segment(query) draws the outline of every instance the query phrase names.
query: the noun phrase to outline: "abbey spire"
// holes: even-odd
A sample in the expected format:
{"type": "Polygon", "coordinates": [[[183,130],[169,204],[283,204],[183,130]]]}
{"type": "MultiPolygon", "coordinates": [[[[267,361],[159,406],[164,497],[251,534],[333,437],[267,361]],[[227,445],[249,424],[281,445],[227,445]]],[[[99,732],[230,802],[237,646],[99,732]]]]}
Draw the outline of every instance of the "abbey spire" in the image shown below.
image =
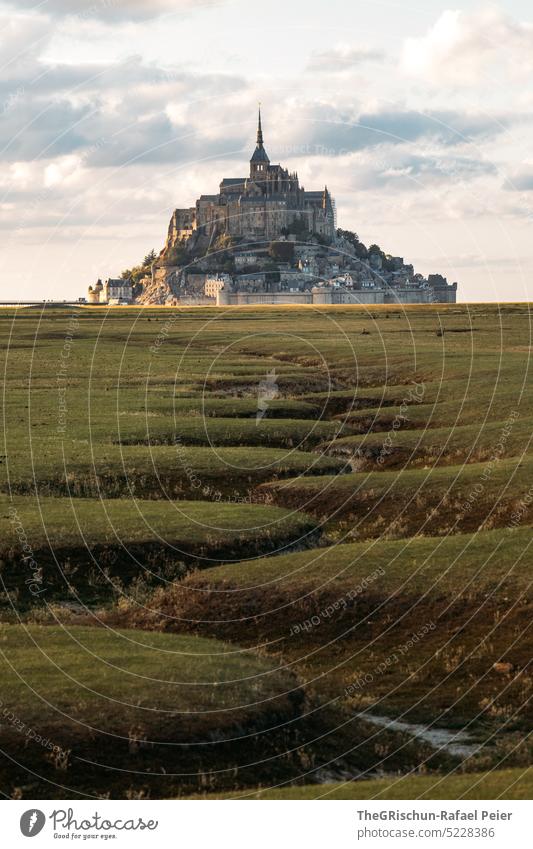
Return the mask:
{"type": "Polygon", "coordinates": [[[261,119],[261,109],[259,105],[258,115],[258,119],[257,140],[257,146],[263,146],[263,137],[261,119]]]}
{"type": "Polygon", "coordinates": [[[264,148],[261,115],[261,111],[259,106],[256,148],[250,161],[250,179],[264,181],[270,164],[269,158],[264,148]]]}

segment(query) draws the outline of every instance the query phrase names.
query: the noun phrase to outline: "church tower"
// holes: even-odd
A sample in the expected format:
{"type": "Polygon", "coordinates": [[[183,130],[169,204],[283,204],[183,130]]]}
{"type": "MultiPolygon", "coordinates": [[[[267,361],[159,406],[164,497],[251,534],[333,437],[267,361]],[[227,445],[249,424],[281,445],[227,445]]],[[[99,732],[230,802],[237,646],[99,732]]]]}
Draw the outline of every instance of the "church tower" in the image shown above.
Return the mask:
{"type": "Polygon", "coordinates": [[[263,145],[263,137],[261,119],[261,112],[259,107],[257,138],[256,148],[250,161],[250,179],[256,182],[265,184],[267,179],[267,174],[270,161],[263,145]]]}

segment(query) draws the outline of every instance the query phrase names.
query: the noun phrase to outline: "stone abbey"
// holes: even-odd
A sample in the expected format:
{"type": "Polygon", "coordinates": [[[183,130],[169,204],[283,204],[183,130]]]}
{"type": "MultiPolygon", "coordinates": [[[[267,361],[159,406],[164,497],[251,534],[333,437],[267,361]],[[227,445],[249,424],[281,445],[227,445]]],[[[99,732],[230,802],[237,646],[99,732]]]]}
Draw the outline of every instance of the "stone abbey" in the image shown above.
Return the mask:
{"type": "Polygon", "coordinates": [[[284,233],[293,232],[314,234],[328,241],[333,241],[335,237],[335,205],[326,186],[320,191],[307,191],[301,186],[296,172],[291,173],[280,165],[271,163],[264,145],[260,109],[259,111],[256,146],[250,161],[249,176],[224,178],[219,185],[219,194],[201,195],[194,207],[175,210],[170,223],[167,245],[171,246],[193,240],[203,247],[222,235],[253,241],[277,239],[284,233]]]}
{"type": "Polygon", "coordinates": [[[148,304],[241,305],[257,303],[318,304],[452,303],[456,301],[457,283],[450,284],[439,274],[430,274],[426,279],[401,257],[388,255],[376,245],[366,248],[355,233],[337,228],[335,202],[326,185],[322,190],[308,191],[300,185],[298,174],[270,161],[264,143],[261,116],[259,109],[256,144],[249,163],[249,176],[222,178],[218,194],[201,195],[193,207],[176,209],[172,214],[165,245],[160,253],[148,255],[142,265],[88,289],[88,302],[96,304],[144,303],[148,304]]]}

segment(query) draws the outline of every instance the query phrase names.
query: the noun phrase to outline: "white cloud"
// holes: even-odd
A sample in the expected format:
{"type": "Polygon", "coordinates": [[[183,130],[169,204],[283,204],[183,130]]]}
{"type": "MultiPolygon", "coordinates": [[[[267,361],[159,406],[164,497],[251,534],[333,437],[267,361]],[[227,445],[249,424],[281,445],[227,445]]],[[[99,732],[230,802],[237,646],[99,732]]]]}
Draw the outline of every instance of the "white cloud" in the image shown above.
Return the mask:
{"type": "Polygon", "coordinates": [[[420,77],[435,83],[450,82],[456,84],[471,84],[477,82],[483,73],[490,73],[490,64],[497,59],[499,64],[498,71],[501,75],[502,65],[511,73],[532,71],[533,63],[533,25],[515,21],[494,6],[470,14],[457,10],[445,10],[424,36],[405,39],[402,57],[402,68],[409,75],[420,77]]]}
{"type": "MultiPolygon", "coordinates": [[[[51,65],[36,60],[10,80],[0,81],[0,161],[15,162],[51,159],[68,155],[82,157],[84,165],[122,165],[129,162],[172,161],[176,162],[227,153],[243,145],[240,127],[228,126],[223,112],[233,96],[246,88],[246,81],[237,76],[192,73],[182,67],[164,71],[135,57],[124,62],[94,65],[51,65]]],[[[255,108],[250,107],[250,118],[255,117],[255,108]]],[[[250,144],[254,134],[250,128],[250,144]]]]}
{"type": "Polygon", "coordinates": [[[325,51],[318,51],[313,53],[307,66],[307,70],[315,72],[339,72],[346,71],[368,62],[384,61],[385,53],[379,49],[362,46],[351,47],[347,46],[339,46],[325,51]]]}
{"type": "MultiPolygon", "coordinates": [[[[282,62],[258,73],[243,60],[227,64],[205,46],[207,14],[183,23],[184,13],[207,6],[190,0],[84,0],[21,0],[10,3],[25,13],[0,16],[0,61],[8,63],[0,80],[0,222],[10,281],[27,272],[29,290],[48,275],[61,297],[73,294],[74,281],[81,294],[93,277],[117,273],[152,247],[161,248],[171,208],[191,205],[200,192],[216,191],[220,177],[244,175],[254,143],[257,98],[264,102],[263,129],[270,159],[296,169],[308,190],[328,184],[337,198],[340,225],[361,230],[361,237],[408,257],[419,251],[420,232],[448,230],[447,242],[466,256],[475,249],[467,244],[456,247],[457,235],[483,220],[487,243],[502,221],[512,223],[513,235],[530,223],[529,198],[533,198],[533,169],[526,161],[531,135],[531,86],[508,84],[513,63],[521,74],[533,65],[533,29],[493,10],[470,14],[449,9],[426,34],[406,41],[401,64],[410,80],[394,74],[395,52],[384,37],[373,47],[326,42],[309,57],[309,47],[290,56],[296,66],[309,71],[293,78],[282,62]],[[176,48],[186,28],[194,44],[195,26],[200,47],[195,61],[176,48]],[[451,98],[446,82],[472,82],[473,88],[451,98]],[[490,93],[483,84],[486,71],[500,80],[490,93]],[[160,44],[161,31],[168,29],[174,39],[171,49],[160,44]],[[371,83],[355,81],[360,69],[373,71],[371,83]],[[170,12],[165,21],[145,23],[142,18],[170,12]],[[419,83],[426,79],[444,84],[428,91],[419,83]],[[92,47],[78,55],[77,47],[86,41],[92,47]],[[147,34],[158,47],[147,51],[147,34]]],[[[220,32],[219,44],[231,42],[220,32]]]]}
{"type": "Polygon", "coordinates": [[[10,80],[18,74],[35,65],[35,55],[41,53],[51,38],[50,26],[45,19],[39,16],[32,17],[7,14],[0,14],[0,66],[2,70],[2,81],[5,82],[10,80]]]}
{"type": "Polygon", "coordinates": [[[10,0],[10,5],[23,10],[37,10],[41,13],[60,16],[72,16],[84,19],[97,19],[114,21],[152,18],[165,13],[180,13],[186,11],[192,11],[217,4],[217,0],[44,0],[40,3],[30,0],[10,0]]]}
{"type": "Polygon", "coordinates": [[[274,145],[267,139],[267,151],[276,157],[284,151],[292,155],[308,156],[341,156],[347,153],[368,148],[387,147],[409,144],[420,148],[423,144],[430,142],[444,148],[461,146],[474,141],[478,144],[483,140],[498,136],[512,119],[505,113],[494,118],[478,111],[457,109],[420,111],[393,104],[382,105],[371,111],[361,111],[354,99],[341,104],[329,102],[315,101],[299,105],[298,110],[293,110],[291,123],[283,122],[282,116],[277,122],[274,145]]]}
{"type": "Polygon", "coordinates": [[[517,169],[513,169],[507,178],[504,183],[504,188],[509,191],[526,192],[533,191],[533,165],[525,163],[517,169]]]}

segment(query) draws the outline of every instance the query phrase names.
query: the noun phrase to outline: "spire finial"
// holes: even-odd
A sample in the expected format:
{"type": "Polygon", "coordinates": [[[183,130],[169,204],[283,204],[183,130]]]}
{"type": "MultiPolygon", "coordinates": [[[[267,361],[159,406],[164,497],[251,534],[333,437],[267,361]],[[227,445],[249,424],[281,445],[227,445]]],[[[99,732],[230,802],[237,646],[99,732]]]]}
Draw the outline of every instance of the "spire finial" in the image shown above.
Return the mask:
{"type": "Polygon", "coordinates": [[[261,119],[261,102],[259,102],[258,107],[258,120],[257,141],[257,145],[263,147],[263,137],[261,119]]]}

